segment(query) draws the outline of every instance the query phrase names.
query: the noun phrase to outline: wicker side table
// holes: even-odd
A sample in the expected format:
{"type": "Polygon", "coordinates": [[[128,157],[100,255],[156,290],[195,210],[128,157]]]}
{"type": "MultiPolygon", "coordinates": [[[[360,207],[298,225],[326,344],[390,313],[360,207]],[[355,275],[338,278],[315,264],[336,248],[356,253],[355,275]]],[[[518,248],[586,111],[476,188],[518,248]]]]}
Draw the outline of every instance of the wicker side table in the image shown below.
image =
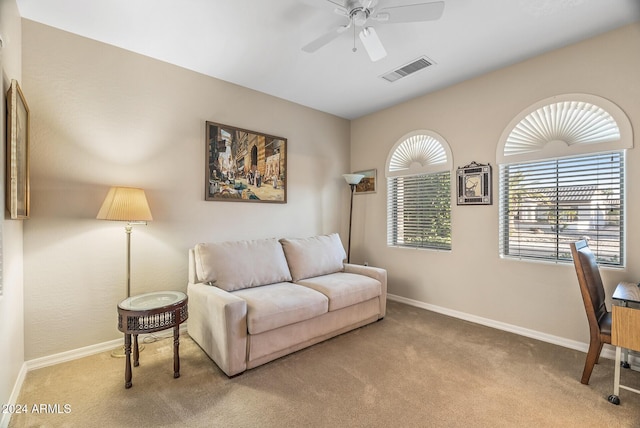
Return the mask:
{"type": "Polygon", "coordinates": [[[188,297],[183,292],[169,291],[163,291],[144,294],[127,298],[118,304],[118,330],[124,333],[125,363],[125,388],[130,388],[132,384],[131,357],[131,336],[133,335],[134,341],[133,354],[134,366],[139,366],[138,334],[155,332],[167,329],[173,328],[174,350],[174,378],[178,378],[180,374],[179,345],[179,325],[188,319],[188,297]]]}

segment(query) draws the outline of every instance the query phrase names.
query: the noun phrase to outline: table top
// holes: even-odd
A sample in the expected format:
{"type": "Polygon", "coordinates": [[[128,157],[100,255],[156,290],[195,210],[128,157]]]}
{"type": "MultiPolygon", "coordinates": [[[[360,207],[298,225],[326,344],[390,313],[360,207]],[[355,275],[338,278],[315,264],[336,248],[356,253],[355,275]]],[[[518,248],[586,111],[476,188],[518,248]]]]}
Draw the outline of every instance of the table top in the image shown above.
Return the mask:
{"type": "Polygon", "coordinates": [[[640,303],[640,285],[636,283],[626,282],[620,282],[616,287],[613,294],[612,299],[625,302],[640,303]]]}
{"type": "Polygon", "coordinates": [[[157,309],[173,306],[183,302],[187,297],[185,293],[176,291],[161,291],[159,292],[153,292],[129,297],[118,304],[119,309],[131,311],[141,311],[157,309]]]}

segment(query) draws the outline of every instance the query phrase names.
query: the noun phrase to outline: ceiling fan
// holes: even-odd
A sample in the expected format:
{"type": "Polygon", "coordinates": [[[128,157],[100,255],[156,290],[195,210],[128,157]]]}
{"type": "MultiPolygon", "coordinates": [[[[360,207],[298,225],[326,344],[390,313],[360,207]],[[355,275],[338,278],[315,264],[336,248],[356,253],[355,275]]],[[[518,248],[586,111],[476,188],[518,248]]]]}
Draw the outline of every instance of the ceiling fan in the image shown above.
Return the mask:
{"type": "Polygon", "coordinates": [[[331,42],[352,27],[354,34],[354,52],[357,50],[355,46],[355,34],[359,28],[359,38],[372,61],[377,61],[385,57],[387,53],[374,28],[371,24],[375,22],[380,24],[430,21],[440,19],[444,9],[444,1],[440,1],[392,6],[385,6],[386,1],[382,0],[325,0],[337,6],[334,12],[348,19],[348,22],[332,31],[321,36],[301,48],[304,52],[312,53],[331,42]]]}

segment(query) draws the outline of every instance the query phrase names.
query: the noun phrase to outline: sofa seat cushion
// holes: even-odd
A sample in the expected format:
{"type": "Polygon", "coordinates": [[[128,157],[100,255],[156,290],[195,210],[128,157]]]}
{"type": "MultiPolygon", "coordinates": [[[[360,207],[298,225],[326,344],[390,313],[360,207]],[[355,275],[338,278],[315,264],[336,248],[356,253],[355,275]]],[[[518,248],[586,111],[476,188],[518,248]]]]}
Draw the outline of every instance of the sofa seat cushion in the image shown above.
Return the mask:
{"type": "Polygon", "coordinates": [[[247,329],[250,334],[257,334],[287,325],[307,320],[328,312],[328,299],[325,295],[310,288],[286,282],[257,287],[249,288],[235,291],[231,293],[247,301],[247,329]]]}
{"type": "Polygon", "coordinates": [[[345,251],[339,236],[336,232],[332,234],[317,236],[306,238],[288,239],[286,238],[280,239],[292,277],[293,282],[303,279],[315,277],[344,270],[343,260],[347,258],[345,251]]]}
{"type": "Polygon", "coordinates": [[[200,281],[214,285],[226,291],[231,291],[287,281],[292,279],[281,244],[275,238],[245,241],[233,241],[214,243],[203,243],[196,245],[194,252],[197,276],[200,281]]]}
{"type": "Polygon", "coordinates": [[[382,285],[379,280],[363,275],[350,273],[338,272],[332,274],[301,280],[295,283],[310,288],[319,292],[328,297],[329,301],[329,311],[333,311],[362,302],[380,296],[382,292],[382,285]]]}

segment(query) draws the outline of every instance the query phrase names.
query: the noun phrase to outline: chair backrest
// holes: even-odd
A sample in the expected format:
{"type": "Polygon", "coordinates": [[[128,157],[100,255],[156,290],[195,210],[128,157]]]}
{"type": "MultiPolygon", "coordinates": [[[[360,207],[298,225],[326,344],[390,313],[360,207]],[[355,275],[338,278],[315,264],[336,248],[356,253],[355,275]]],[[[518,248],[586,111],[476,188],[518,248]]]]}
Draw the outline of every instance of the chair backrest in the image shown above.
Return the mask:
{"type": "Polygon", "coordinates": [[[588,246],[586,240],[581,240],[570,244],[574,264],[589,323],[590,329],[599,332],[599,321],[608,313],[605,302],[605,293],[604,288],[595,256],[588,246]]]}

